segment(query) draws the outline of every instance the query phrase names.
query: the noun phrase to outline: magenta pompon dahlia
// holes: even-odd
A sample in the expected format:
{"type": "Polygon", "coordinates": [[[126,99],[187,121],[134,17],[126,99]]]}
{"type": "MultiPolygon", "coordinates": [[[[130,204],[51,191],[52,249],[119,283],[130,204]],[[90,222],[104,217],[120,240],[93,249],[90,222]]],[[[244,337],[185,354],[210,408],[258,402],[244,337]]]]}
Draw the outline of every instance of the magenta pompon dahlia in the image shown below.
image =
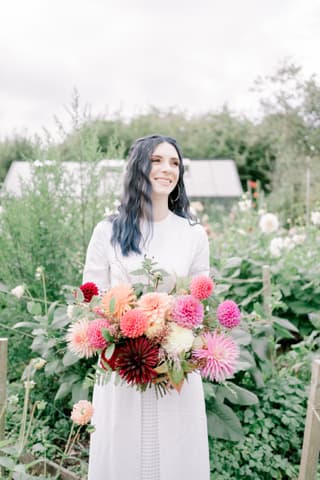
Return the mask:
{"type": "Polygon", "coordinates": [[[233,328],[239,325],[241,318],[241,313],[239,308],[235,302],[231,300],[225,300],[218,306],[217,311],[217,319],[221,325],[227,328],[233,328]]]}
{"type": "Polygon", "coordinates": [[[183,295],[178,297],[174,305],[172,312],[172,317],[175,322],[182,327],[188,328],[192,328],[198,326],[202,322],[204,315],[204,311],[203,306],[198,299],[190,295],[183,295]]]}

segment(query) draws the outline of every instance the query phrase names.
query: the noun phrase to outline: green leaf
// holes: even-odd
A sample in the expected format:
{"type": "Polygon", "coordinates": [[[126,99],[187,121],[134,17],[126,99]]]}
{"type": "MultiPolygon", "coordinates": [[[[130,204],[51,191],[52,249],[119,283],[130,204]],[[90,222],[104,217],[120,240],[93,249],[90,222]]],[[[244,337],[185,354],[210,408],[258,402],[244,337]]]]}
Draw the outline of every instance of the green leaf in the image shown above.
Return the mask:
{"type": "Polygon", "coordinates": [[[81,359],[69,350],[67,350],[62,360],[63,365],[66,367],[70,366],[76,363],[81,359]]]}
{"type": "Polygon", "coordinates": [[[253,393],[246,389],[235,384],[229,381],[224,388],[225,398],[227,398],[231,403],[246,406],[254,405],[260,402],[259,401],[258,397],[253,393]]]}
{"type": "Polygon", "coordinates": [[[222,403],[212,400],[210,403],[211,408],[207,415],[208,425],[208,433],[210,437],[233,441],[236,442],[242,440],[244,437],[243,431],[240,422],[238,418],[235,414],[230,407],[222,403]]]}
{"type": "Polygon", "coordinates": [[[15,465],[15,463],[13,459],[9,457],[4,456],[0,456],[0,466],[2,466],[12,471],[14,469],[15,465]]]}
{"type": "Polygon", "coordinates": [[[52,302],[48,310],[47,316],[48,320],[49,325],[52,321],[53,320],[56,306],[59,302],[60,301],[54,301],[56,302],[52,302]]]}
{"type": "Polygon", "coordinates": [[[320,312],[311,312],[313,313],[309,313],[308,317],[313,326],[318,330],[320,330],[320,312]]]}
{"type": "Polygon", "coordinates": [[[72,390],[72,401],[73,403],[77,403],[80,400],[88,400],[88,388],[83,385],[83,381],[82,381],[74,384],[73,383],[72,390]]]}
{"type": "Polygon", "coordinates": [[[55,361],[48,362],[45,366],[45,372],[46,376],[50,376],[55,374],[59,372],[59,366],[61,365],[60,360],[53,360],[55,361]]]}
{"type": "Polygon", "coordinates": [[[115,309],[116,301],[115,297],[112,297],[109,303],[109,311],[111,315],[114,313],[115,309]]]}
{"type": "Polygon", "coordinates": [[[228,259],[227,259],[226,263],[223,266],[224,269],[228,269],[235,268],[240,266],[242,262],[242,258],[238,257],[232,257],[228,259]]]}
{"type": "Polygon", "coordinates": [[[54,312],[53,319],[51,323],[51,327],[55,329],[61,329],[63,328],[70,323],[70,319],[67,316],[65,307],[58,307],[54,312]]]}
{"type": "Polygon", "coordinates": [[[251,342],[252,338],[250,333],[240,328],[233,328],[230,333],[232,337],[236,342],[239,345],[249,345],[251,342]]]}
{"type": "Polygon", "coordinates": [[[253,338],[252,341],[252,347],[254,351],[261,360],[267,360],[268,356],[267,357],[269,343],[269,339],[265,337],[262,337],[258,338],[253,338]]]}
{"type": "Polygon", "coordinates": [[[184,372],[182,368],[180,367],[174,366],[170,372],[170,378],[173,384],[177,385],[181,384],[180,383],[184,378],[184,372]]]}
{"type": "Polygon", "coordinates": [[[114,339],[112,335],[108,329],[103,327],[101,330],[101,334],[102,333],[104,339],[108,342],[113,342],[114,340],[114,339]]]}
{"type": "Polygon", "coordinates": [[[72,385],[68,383],[62,383],[59,388],[55,396],[55,400],[61,399],[68,395],[71,391],[72,387],[72,385]]]}
{"type": "Polygon", "coordinates": [[[107,347],[107,348],[105,352],[105,356],[107,359],[108,361],[111,358],[114,352],[115,348],[115,344],[113,343],[111,344],[107,347]]]}
{"type": "Polygon", "coordinates": [[[273,322],[288,330],[297,333],[299,333],[299,331],[297,327],[288,320],[280,317],[272,316],[272,320],[275,321],[273,322]]]}
{"type": "Polygon", "coordinates": [[[35,328],[39,327],[39,323],[33,322],[17,322],[13,327],[13,328],[17,328],[26,327],[35,328]]]}
{"type": "Polygon", "coordinates": [[[38,316],[42,314],[42,308],[40,304],[35,302],[27,302],[27,309],[30,314],[34,316],[38,316]]]}
{"type": "Polygon", "coordinates": [[[131,270],[130,275],[140,276],[145,274],[146,273],[144,269],[138,269],[136,270],[132,271],[131,270]]]}

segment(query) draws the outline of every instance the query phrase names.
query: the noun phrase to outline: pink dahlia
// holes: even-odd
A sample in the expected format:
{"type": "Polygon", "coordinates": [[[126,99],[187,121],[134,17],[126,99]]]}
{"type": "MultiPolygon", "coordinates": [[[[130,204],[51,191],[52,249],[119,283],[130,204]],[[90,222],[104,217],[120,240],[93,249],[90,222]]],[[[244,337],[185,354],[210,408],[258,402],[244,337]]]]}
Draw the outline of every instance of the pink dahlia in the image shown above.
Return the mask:
{"type": "Polygon", "coordinates": [[[183,327],[188,328],[192,328],[198,325],[202,322],[204,314],[204,310],[202,305],[199,300],[191,295],[183,295],[178,297],[174,305],[172,312],[172,317],[177,324],[183,327]]]}
{"type": "Polygon", "coordinates": [[[221,382],[234,374],[237,360],[239,356],[239,349],[235,342],[229,337],[223,333],[213,332],[215,333],[207,333],[203,335],[205,344],[201,349],[194,350],[193,354],[194,358],[201,361],[205,361],[205,365],[200,370],[201,375],[206,378],[208,378],[212,381],[221,382]]]}
{"type": "Polygon", "coordinates": [[[225,300],[218,306],[217,311],[217,318],[220,324],[227,328],[233,328],[239,325],[241,318],[241,313],[238,306],[234,301],[230,300],[225,300]]]}
{"type": "Polygon", "coordinates": [[[203,300],[209,297],[211,294],[214,288],[214,283],[212,279],[211,278],[204,275],[200,275],[193,278],[190,285],[190,289],[191,295],[198,299],[199,300],[203,300]]]}
{"type": "Polygon", "coordinates": [[[86,319],[82,319],[70,325],[67,332],[66,339],[68,343],[68,347],[70,351],[81,358],[85,357],[86,358],[92,357],[96,351],[96,350],[91,344],[88,337],[88,328],[90,322],[86,319]]]}
{"type": "Polygon", "coordinates": [[[74,423],[78,425],[86,425],[90,420],[93,414],[93,408],[92,403],[86,400],[80,400],[80,401],[76,403],[73,407],[71,414],[71,418],[74,423]]]}
{"type": "Polygon", "coordinates": [[[124,314],[120,320],[120,329],[124,335],[130,338],[135,338],[141,336],[145,331],[147,327],[148,323],[148,319],[145,313],[140,309],[136,308],[128,311],[124,314]]]}
{"type": "Polygon", "coordinates": [[[95,319],[89,323],[87,334],[90,345],[96,349],[101,349],[106,347],[107,343],[107,342],[103,336],[102,331],[103,327],[104,328],[108,329],[110,325],[108,321],[105,319],[95,319]]]}
{"type": "Polygon", "coordinates": [[[83,294],[85,303],[86,302],[90,302],[93,296],[98,295],[99,293],[98,288],[96,284],[92,282],[86,282],[79,287],[83,294]]]}

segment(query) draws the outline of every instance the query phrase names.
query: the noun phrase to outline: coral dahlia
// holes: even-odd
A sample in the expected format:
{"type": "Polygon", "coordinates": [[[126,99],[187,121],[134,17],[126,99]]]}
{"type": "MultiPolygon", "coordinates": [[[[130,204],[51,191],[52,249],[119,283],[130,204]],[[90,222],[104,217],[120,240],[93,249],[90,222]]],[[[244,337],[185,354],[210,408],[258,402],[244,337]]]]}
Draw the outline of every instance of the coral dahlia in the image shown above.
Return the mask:
{"type": "Polygon", "coordinates": [[[121,346],[117,349],[116,367],[120,375],[127,383],[136,385],[147,384],[151,382],[157,375],[157,373],[154,369],[157,365],[159,357],[159,348],[154,345],[150,340],[142,336],[137,338],[127,340],[125,344],[121,346]]]}
{"type": "Polygon", "coordinates": [[[234,301],[230,300],[225,300],[218,306],[217,311],[217,318],[220,324],[227,328],[233,328],[239,325],[241,318],[241,313],[238,306],[234,301]]]}
{"type": "Polygon", "coordinates": [[[130,338],[135,338],[141,336],[144,332],[148,324],[148,319],[146,315],[143,310],[137,308],[128,311],[124,314],[120,320],[120,329],[124,335],[130,338]]]}
{"type": "Polygon", "coordinates": [[[198,299],[199,300],[203,300],[209,297],[211,294],[214,288],[214,283],[212,279],[211,278],[204,275],[200,275],[193,278],[190,285],[190,289],[191,295],[198,299]]]}
{"type": "Polygon", "coordinates": [[[215,333],[207,333],[203,335],[205,346],[202,348],[194,350],[193,355],[196,360],[205,361],[205,365],[200,370],[201,375],[206,378],[208,378],[212,381],[222,382],[227,378],[232,376],[235,370],[237,360],[239,356],[239,349],[234,340],[222,333],[213,332],[215,333]]]}
{"type": "Polygon", "coordinates": [[[110,326],[109,322],[105,319],[95,319],[89,323],[87,334],[89,342],[91,346],[97,349],[101,349],[107,346],[107,342],[103,336],[102,331],[103,328],[109,329],[107,328],[110,326]]]}
{"type": "Polygon", "coordinates": [[[123,314],[129,310],[134,305],[136,301],[136,297],[132,287],[129,285],[121,284],[114,287],[104,294],[102,298],[102,306],[107,316],[114,317],[119,321],[123,314]],[[110,309],[111,302],[114,302],[113,309],[110,309]]]}
{"type": "Polygon", "coordinates": [[[79,287],[83,294],[85,303],[86,302],[90,302],[93,296],[97,295],[100,293],[96,284],[92,282],[86,282],[79,287]]]}
{"type": "Polygon", "coordinates": [[[178,297],[174,305],[172,312],[172,317],[178,325],[188,328],[192,328],[198,325],[202,322],[204,314],[204,310],[202,305],[199,300],[191,295],[183,295],[178,297]]]}
{"type": "Polygon", "coordinates": [[[93,408],[92,403],[86,400],[80,400],[80,401],[76,403],[73,407],[71,414],[71,418],[74,423],[78,425],[86,425],[90,420],[93,414],[93,408]]]}
{"type": "Polygon", "coordinates": [[[148,321],[148,325],[145,333],[147,337],[152,338],[160,334],[163,329],[165,324],[165,320],[166,316],[170,313],[172,302],[171,297],[167,293],[151,292],[143,295],[138,301],[138,305],[140,309],[144,312],[147,317],[148,321]]]}

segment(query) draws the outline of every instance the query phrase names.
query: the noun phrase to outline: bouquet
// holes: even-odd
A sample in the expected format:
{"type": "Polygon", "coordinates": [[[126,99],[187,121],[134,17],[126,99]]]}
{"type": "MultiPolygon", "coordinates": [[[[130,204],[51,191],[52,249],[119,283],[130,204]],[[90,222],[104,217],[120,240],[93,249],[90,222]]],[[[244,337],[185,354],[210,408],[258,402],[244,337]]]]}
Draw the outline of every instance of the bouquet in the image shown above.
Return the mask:
{"type": "Polygon", "coordinates": [[[239,348],[227,331],[239,324],[241,316],[238,306],[230,299],[218,304],[213,295],[215,284],[211,278],[203,275],[179,281],[171,293],[158,292],[158,286],[165,272],[153,269],[152,261],[145,260],[144,266],[149,279],[154,280],[146,285],[139,283],[134,285],[120,284],[100,295],[97,286],[91,282],[84,283],[76,292],[74,303],[68,307],[69,317],[73,320],[69,326],[67,336],[68,347],[71,352],[81,358],[99,355],[99,372],[113,372],[127,384],[142,391],[153,385],[162,396],[173,389],[180,391],[189,374],[198,370],[203,377],[220,383],[233,375],[236,370],[239,353],[239,348]]]}

